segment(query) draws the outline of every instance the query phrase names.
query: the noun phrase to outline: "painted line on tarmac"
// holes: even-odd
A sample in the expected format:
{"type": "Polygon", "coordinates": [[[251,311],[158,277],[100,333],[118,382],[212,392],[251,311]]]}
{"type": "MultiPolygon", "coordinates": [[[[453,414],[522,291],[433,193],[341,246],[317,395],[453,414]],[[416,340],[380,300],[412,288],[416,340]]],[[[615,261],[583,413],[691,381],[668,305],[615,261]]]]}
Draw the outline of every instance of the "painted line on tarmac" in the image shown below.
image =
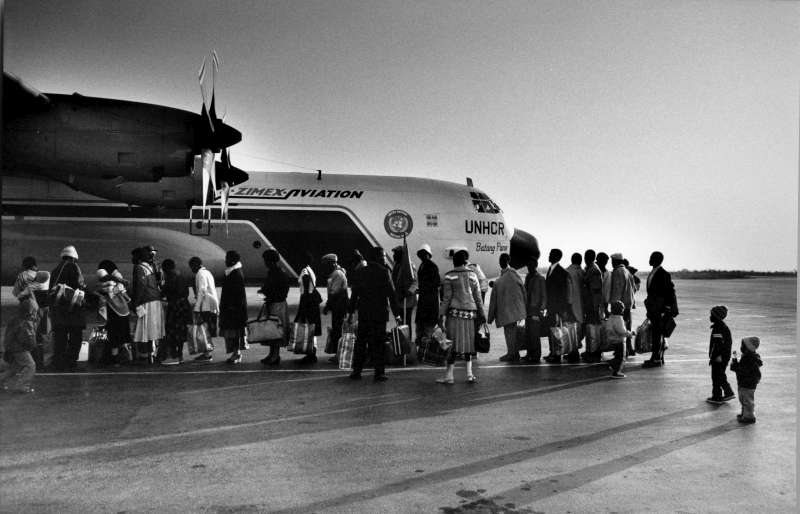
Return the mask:
{"type": "Polygon", "coordinates": [[[40,461],[73,456],[106,450],[111,450],[133,445],[166,441],[193,436],[209,435],[227,431],[245,429],[279,423],[296,421],[314,417],[327,416],[406,403],[417,402],[425,398],[424,396],[416,396],[408,398],[365,405],[327,410],[319,412],[251,422],[198,429],[122,440],[66,449],[49,450],[21,453],[16,460],[7,454],[0,456],[0,468],[4,468],[35,463],[40,461]]]}
{"type": "Polygon", "coordinates": [[[474,398],[465,399],[464,402],[482,402],[495,399],[524,395],[530,393],[544,392],[555,389],[569,388],[575,385],[592,383],[602,381],[606,381],[609,377],[606,375],[603,376],[556,384],[548,386],[523,390],[519,390],[512,392],[474,398]]]}
{"type": "MultiPolygon", "coordinates": [[[[169,375],[178,377],[184,375],[265,374],[282,373],[308,374],[327,373],[332,374],[328,378],[345,377],[351,370],[329,369],[267,369],[239,370],[199,370],[185,371],[179,370],[159,371],[80,371],[73,373],[57,373],[51,372],[35,373],[39,377],[75,377],[98,376],[144,376],[153,375],[164,376],[169,375]]],[[[477,369],[518,369],[542,367],[551,368],[578,367],[588,367],[600,365],[606,365],[611,361],[602,361],[597,363],[568,363],[554,364],[544,363],[515,365],[502,363],[496,364],[478,364],[477,369]]],[[[443,367],[421,365],[398,368],[387,368],[386,373],[398,373],[410,371],[442,371],[443,367]]],[[[707,362],[709,358],[688,358],[676,357],[667,360],[667,364],[681,362],[707,362]]],[[[760,356],[762,360],[786,359],[797,358],[797,354],[760,356]]],[[[634,365],[639,364],[643,361],[626,361],[626,365],[634,365]]],[[[311,379],[290,379],[290,381],[313,380],[311,379]]]]}

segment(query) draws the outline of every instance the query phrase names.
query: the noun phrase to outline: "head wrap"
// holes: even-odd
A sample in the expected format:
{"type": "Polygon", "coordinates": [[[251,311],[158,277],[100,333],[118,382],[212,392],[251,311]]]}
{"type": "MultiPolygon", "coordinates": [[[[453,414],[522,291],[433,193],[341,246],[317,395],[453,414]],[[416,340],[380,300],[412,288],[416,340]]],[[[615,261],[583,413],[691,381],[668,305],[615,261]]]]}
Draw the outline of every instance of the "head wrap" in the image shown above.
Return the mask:
{"type": "Polygon", "coordinates": [[[78,260],[78,255],[77,251],[75,247],[71,245],[67,245],[69,246],[64,247],[61,252],[60,257],[70,257],[76,260],[78,260]]]}
{"type": "Polygon", "coordinates": [[[265,261],[275,263],[279,262],[279,253],[274,249],[268,249],[263,252],[262,256],[265,261]]]}
{"type": "Polygon", "coordinates": [[[711,316],[721,321],[725,319],[727,315],[728,311],[726,306],[721,305],[717,306],[711,308],[710,312],[711,316]]]}
{"type": "Polygon", "coordinates": [[[338,261],[338,257],[335,253],[331,253],[323,256],[321,259],[324,262],[328,262],[337,263],[338,261]]]}
{"type": "Polygon", "coordinates": [[[433,257],[432,256],[432,251],[430,245],[426,243],[426,244],[421,245],[417,253],[425,251],[429,256],[433,257]]]}
{"type": "Polygon", "coordinates": [[[616,253],[612,253],[610,257],[613,260],[623,261],[623,254],[618,252],[616,253]]]}
{"type": "Polygon", "coordinates": [[[760,344],[760,338],[753,336],[751,337],[746,337],[742,339],[742,344],[744,348],[751,352],[755,353],[758,348],[760,344]]]}

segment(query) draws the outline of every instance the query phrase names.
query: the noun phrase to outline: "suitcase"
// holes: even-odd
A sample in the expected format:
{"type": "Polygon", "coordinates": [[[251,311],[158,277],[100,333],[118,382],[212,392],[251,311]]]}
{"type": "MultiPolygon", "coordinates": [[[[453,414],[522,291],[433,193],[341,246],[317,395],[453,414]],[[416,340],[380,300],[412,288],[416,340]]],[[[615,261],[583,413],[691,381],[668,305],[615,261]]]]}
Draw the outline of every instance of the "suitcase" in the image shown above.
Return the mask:
{"type": "Polygon", "coordinates": [[[652,351],[652,340],[651,323],[649,319],[646,318],[637,329],[635,338],[634,349],[637,353],[646,353],[652,351]]]}

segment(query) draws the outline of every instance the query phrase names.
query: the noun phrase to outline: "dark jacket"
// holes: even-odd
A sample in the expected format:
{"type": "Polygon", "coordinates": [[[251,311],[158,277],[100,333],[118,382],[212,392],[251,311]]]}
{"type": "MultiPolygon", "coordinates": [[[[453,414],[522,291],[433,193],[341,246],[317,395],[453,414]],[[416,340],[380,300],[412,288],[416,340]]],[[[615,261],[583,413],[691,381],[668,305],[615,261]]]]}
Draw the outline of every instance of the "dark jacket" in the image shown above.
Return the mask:
{"type": "Polygon", "coordinates": [[[721,357],[722,362],[717,364],[727,365],[731,357],[732,339],[730,329],[723,321],[716,321],[711,327],[711,333],[709,347],[709,364],[711,365],[718,356],[721,357]]]}
{"type": "Polygon", "coordinates": [[[438,266],[431,260],[421,262],[417,276],[419,293],[418,298],[416,319],[417,323],[424,325],[434,325],[438,322],[439,316],[439,310],[441,279],[438,266]]]}
{"type": "Polygon", "coordinates": [[[528,273],[525,280],[526,300],[526,317],[541,316],[541,311],[547,308],[547,303],[546,282],[544,277],[537,271],[528,273]]]}
{"type": "Polygon", "coordinates": [[[568,291],[570,278],[568,272],[558,263],[546,279],[547,308],[550,313],[555,314],[564,314],[569,310],[568,291]]]}
{"type": "Polygon", "coordinates": [[[240,329],[246,326],[247,322],[247,305],[243,274],[241,269],[234,269],[223,278],[219,310],[219,327],[221,330],[228,329],[240,329]]]}
{"type": "MultiPolygon", "coordinates": [[[[81,328],[85,327],[85,315],[82,308],[73,306],[67,301],[60,301],[51,307],[50,312],[52,324],[56,327],[69,328],[81,328]]],[[[84,290],[86,286],[82,273],[77,263],[67,260],[63,260],[51,273],[52,280],[50,286],[52,290],[57,284],[63,284],[75,290],[79,289],[84,290]]]]}
{"type": "Polygon", "coordinates": [[[678,311],[674,284],[669,273],[660,266],[653,274],[652,278],[648,278],[647,295],[645,301],[645,305],[647,312],[647,316],[651,321],[660,319],[661,315],[668,314],[674,317],[678,315],[678,311]]]}
{"type": "Polygon", "coordinates": [[[147,262],[141,262],[134,268],[133,281],[135,285],[135,294],[132,295],[132,301],[134,306],[142,305],[151,302],[160,300],[162,296],[160,286],[160,276],[156,271],[154,264],[147,262]]]}
{"type": "Polygon", "coordinates": [[[387,300],[395,316],[400,313],[394,288],[388,268],[376,262],[369,262],[366,266],[356,270],[348,313],[358,312],[359,321],[388,321],[387,300]]]}
{"type": "Polygon", "coordinates": [[[760,368],[763,364],[759,354],[747,352],[742,354],[741,360],[733,359],[729,368],[736,373],[737,381],[739,387],[747,389],[755,389],[761,378],[760,368]]]}
{"type": "Polygon", "coordinates": [[[274,303],[285,302],[288,295],[289,287],[289,279],[283,271],[277,267],[269,269],[263,285],[259,292],[265,296],[265,303],[274,303]]]}

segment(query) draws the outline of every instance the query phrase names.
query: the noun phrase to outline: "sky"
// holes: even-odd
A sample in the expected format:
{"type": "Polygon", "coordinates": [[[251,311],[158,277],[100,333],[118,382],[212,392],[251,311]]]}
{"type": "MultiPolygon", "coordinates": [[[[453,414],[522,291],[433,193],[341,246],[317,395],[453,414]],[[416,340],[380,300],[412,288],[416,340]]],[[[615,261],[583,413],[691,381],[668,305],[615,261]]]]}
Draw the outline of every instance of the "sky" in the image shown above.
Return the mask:
{"type": "Polygon", "coordinates": [[[248,171],[305,171],[425,177],[464,183],[467,176],[502,207],[507,223],[536,235],[544,253],[557,246],[567,255],[587,249],[622,253],[643,270],[652,250],[662,250],[667,269],[797,269],[798,153],[800,129],[800,1],[605,1],[377,0],[199,1],[6,0],[4,15],[4,68],[40,91],[128,99],[199,111],[201,99],[196,75],[203,57],[215,48],[222,62],[217,82],[218,112],[243,133],[243,141],[231,149],[233,164],[248,171]]]}

